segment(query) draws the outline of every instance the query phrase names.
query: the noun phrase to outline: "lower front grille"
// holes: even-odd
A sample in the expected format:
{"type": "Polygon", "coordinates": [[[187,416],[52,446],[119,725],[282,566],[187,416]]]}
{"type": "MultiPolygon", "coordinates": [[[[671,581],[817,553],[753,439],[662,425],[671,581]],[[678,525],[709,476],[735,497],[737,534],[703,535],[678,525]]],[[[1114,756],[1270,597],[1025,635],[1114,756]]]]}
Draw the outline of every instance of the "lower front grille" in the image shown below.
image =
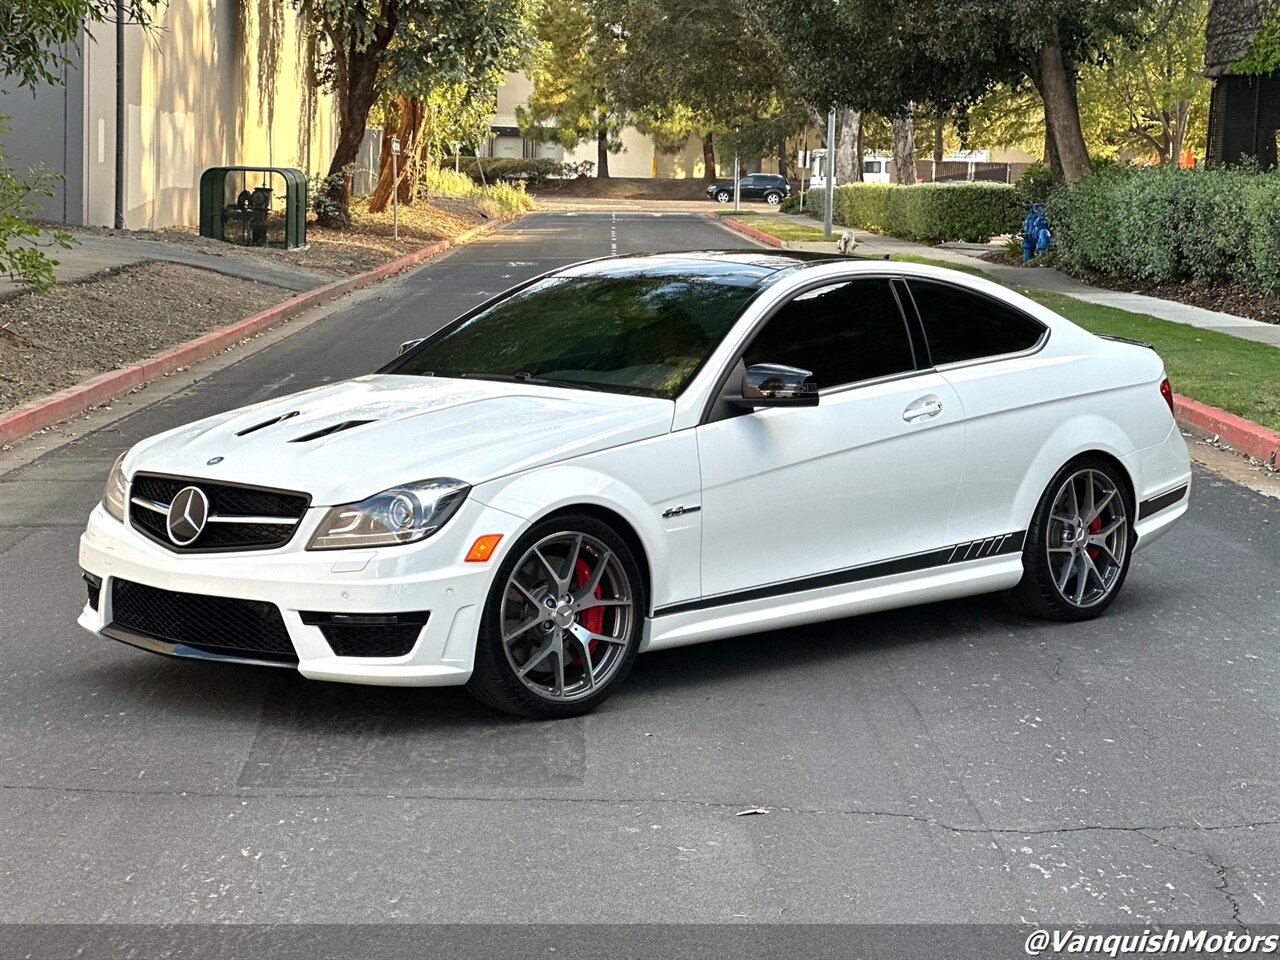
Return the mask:
{"type": "Polygon", "coordinates": [[[96,612],[99,610],[99,601],[102,582],[101,578],[85,572],[81,574],[87,588],[87,599],[89,607],[96,612]]]}
{"type": "Polygon", "coordinates": [[[319,627],[326,641],[336,656],[367,657],[398,657],[407,655],[413,648],[429,616],[427,612],[391,614],[330,614],[304,611],[300,613],[303,623],[319,627]]]}
{"type": "Polygon", "coordinates": [[[160,640],[190,646],[207,652],[231,656],[244,656],[296,664],[298,660],[279,610],[273,603],[168,591],[121,579],[111,579],[111,626],[160,640]]]}

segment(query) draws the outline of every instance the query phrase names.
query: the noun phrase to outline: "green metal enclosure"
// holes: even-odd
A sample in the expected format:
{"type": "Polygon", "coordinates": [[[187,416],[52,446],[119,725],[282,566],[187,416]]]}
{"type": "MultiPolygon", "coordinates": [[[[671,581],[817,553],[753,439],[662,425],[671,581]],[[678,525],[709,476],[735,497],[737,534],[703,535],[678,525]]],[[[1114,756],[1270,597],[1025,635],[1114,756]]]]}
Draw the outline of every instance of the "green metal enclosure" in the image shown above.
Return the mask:
{"type": "Polygon", "coordinates": [[[203,172],[200,182],[200,235],[241,245],[298,248],[306,245],[307,180],[302,170],[282,167],[229,166],[208,168],[203,172]]]}

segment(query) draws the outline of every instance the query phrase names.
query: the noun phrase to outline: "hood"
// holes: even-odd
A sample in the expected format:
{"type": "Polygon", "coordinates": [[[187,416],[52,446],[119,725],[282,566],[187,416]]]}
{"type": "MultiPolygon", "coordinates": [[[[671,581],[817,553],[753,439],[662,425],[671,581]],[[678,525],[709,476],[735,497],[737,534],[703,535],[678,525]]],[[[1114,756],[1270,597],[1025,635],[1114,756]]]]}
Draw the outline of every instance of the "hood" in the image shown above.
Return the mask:
{"type": "Polygon", "coordinates": [[[473,485],[521,470],[664,434],[670,430],[675,404],[666,400],[517,383],[389,375],[369,375],[226,413],[158,435],[133,447],[124,464],[127,475],[146,471],[309,492],[316,506],[358,501],[396,484],[437,477],[452,477],[473,485]]]}

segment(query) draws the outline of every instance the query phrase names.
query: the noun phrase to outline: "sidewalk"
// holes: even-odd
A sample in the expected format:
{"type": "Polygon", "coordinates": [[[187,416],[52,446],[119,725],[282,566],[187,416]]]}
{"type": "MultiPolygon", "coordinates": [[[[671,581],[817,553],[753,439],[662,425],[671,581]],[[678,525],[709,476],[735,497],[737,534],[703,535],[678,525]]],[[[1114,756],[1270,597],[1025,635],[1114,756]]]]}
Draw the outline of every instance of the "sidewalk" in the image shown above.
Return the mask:
{"type": "MultiPolygon", "coordinates": [[[[197,246],[105,234],[76,233],[74,246],[69,249],[46,246],[42,248],[47,255],[58,262],[54,269],[56,280],[61,283],[77,281],[98,273],[146,261],[172,262],[208,270],[237,278],[269,284],[297,293],[317,288],[332,280],[332,276],[300,266],[283,266],[235,255],[235,248],[230,246],[225,254],[213,247],[207,250],[197,246]]],[[[0,274],[0,299],[30,289],[25,285],[0,274]]]]}
{"type": "MultiPolygon", "coordinates": [[[[851,230],[858,243],[857,254],[874,257],[889,254],[906,254],[980,269],[991,278],[1008,286],[1026,288],[1066,295],[1093,304],[1110,307],[1280,347],[1280,326],[1144,295],[1106,290],[1080,282],[1054,269],[1045,267],[1023,268],[983,261],[977,258],[999,245],[951,244],[935,247],[890,237],[883,237],[860,230],[851,230]]],[[[791,249],[832,252],[832,242],[790,242],[785,245],[791,249]]],[[[795,223],[820,227],[820,223],[802,215],[778,214],[795,223]]],[[[836,226],[835,237],[847,228],[836,226]]]]}

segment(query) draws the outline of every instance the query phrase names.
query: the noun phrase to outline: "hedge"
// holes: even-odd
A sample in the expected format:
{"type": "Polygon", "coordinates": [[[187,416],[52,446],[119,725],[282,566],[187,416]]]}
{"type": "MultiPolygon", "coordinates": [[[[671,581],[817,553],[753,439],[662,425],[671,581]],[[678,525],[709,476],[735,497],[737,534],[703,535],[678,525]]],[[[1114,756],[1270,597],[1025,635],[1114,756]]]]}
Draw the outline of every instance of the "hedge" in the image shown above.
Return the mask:
{"type": "MultiPolygon", "coordinates": [[[[539,183],[552,178],[572,178],[590,175],[594,168],[594,163],[589,161],[576,164],[541,158],[480,158],[479,162],[475,156],[458,157],[459,171],[479,182],[510,181],[523,181],[539,183]]],[[[445,158],[441,164],[447,167],[453,164],[453,158],[445,158]]]]}
{"type": "MultiPolygon", "coordinates": [[[[993,236],[1016,231],[1023,216],[1021,197],[1011,185],[984,182],[904,185],[858,183],[839,186],[834,189],[833,219],[841,224],[919,242],[938,243],[949,241],[986,242],[993,236]]],[[[811,211],[820,216],[820,207],[811,211]]]]}
{"type": "Polygon", "coordinates": [[[1099,169],[1072,187],[1054,190],[1047,208],[1059,260],[1070,269],[1164,282],[1189,278],[1206,282],[1238,281],[1268,293],[1280,292],[1280,173],[1221,168],[1187,170],[1160,167],[1099,169]]]}

